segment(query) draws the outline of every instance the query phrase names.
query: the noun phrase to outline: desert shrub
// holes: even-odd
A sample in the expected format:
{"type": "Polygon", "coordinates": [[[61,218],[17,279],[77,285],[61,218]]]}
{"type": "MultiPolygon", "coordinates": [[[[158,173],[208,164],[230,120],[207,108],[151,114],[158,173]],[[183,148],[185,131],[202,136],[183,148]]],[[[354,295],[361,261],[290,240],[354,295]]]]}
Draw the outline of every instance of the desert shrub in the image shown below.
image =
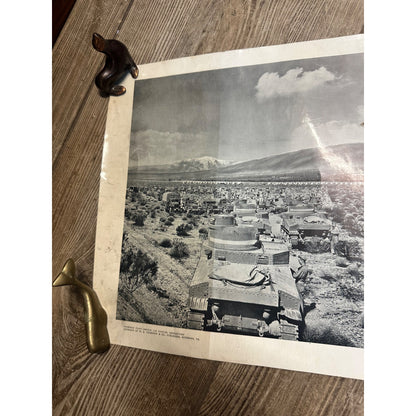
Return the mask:
{"type": "Polygon", "coordinates": [[[189,232],[192,228],[193,227],[188,224],[181,224],[176,228],[176,232],[178,236],[188,236],[188,230],[189,232]]]}
{"type": "Polygon", "coordinates": [[[337,291],[340,295],[346,299],[354,302],[363,301],[364,299],[364,289],[362,283],[358,282],[354,279],[344,279],[338,283],[337,291]]]}
{"type": "Polygon", "coordinates": [[[321,279],[325,280],[329,282],[336,281],[338,277],[336,273],[331,272],[330,270],[324,269],[323,270],[319,270],[315,272],[316,276],[321,279]]]}
{"type": "Polygon", "coordinates": [[[150,217],[154,219],[156,216],[155,210],[152,210],[150,216],[150,217]]]}
{"type": "Polygon", "coordinates": [[[123,250],[122,252],[120,264],[120,271],[121,273],[125,273],[129,271],[131,265],[132,265],[134,257],[133,251],[134,250],[130,249],[125,251],[123,250]]]}
{"type": "Polygon", "coordinates": [[[178,240],[174,240],[173,245],[169,253],[171,257],[179,259],[186,257],[188,257],[190,252],[188,246],[183,242],[178,240]]]}
{"type": "Polygon", "coordinates": [[[203,227],[198,230],[199,236],[202,239],[206,239],[208,236],[208,230],[205,228],[203,227]]]}
{"type": "Polygon", "coordinates": [[[355,221],[355,217],[349,208],[349,213],[346,214],[344,218],[343,223],[346,228],[351,227],[352,227],[355,221]]]}
{"type": "Polygon", "coordinates": [[[147,289],[152,291],[156,293],[158,297],[169,299],[169,295],[167,291],[151,283],[147,285],[147,289]]]}
{"type": "Polygon", "coordinates": [[[170,216],[166,219],[170,222],[173,223],[174,221],[174,217],[173,216],[170,216]]]}
{"type": "Polygon", "coordinates": [[[133,219],[133,224],[137,226],[143,226],[147,215],[144,212],[140,211],[131,216],[132,221],[133,219]]]}
{"type": "Polygon", "coordinates": [[[330,251],[330,242],[320,237],[307,237],[301,245],[302,250],[303,250],[310,253],[322,253],[330,251]]]}
{"type": "Polygon", "coordinates": [[[350,264],[347,259],[346,259],[343,257],[339,257],[335,260],[335,264],[336,266],[345,268],[350,264]]]}
{"type": "Polygon", "coordinates": [[[198,224],[198,218],[196,217],[191,217],[190,219],[189,217],[188,224],[189,224],[193,226],[194,227],[196,227],[198,224]]]}
{"type": "Polygon", "coordinates": [[[173,223],[168,219],[164,222],[165,226],[167,226],[168,227],[172,225],[173,223]]]}
{"type": "Polygon", "coordinates": [[[350,275],[355,277],[358,278],[362,278],[363,276],[359,269],[358,265],[355,263],[351,263],[353,264],[348,265],[347,270],[350,275]]]}
{"type": "Polygon", "coordinates": [[[340,332],[340,330],[323,321],[319,321],[313,324],[309,324],[304,328],[302,336],[302,341],[334,345],[347,346],[355,346],[353,342],[348,338],[340,332]]]}
{"type": "Polygon", "coordinates": [[[359,222],[356,216],[350,213],[349,213],[347,214],[346,214],[343,222],[343,226],[351,235],[358,236],[363,236],[364,230],[363,226],[363,222],[359,222]]]}
{"type": "Polygon", "coordinates": [[[342,223],[344,220],[345,214],[346,214],[344,209],[340,206],[338,205],[334,205],[333,209],[331,210],[330,215],[333,219],[335,221],[339,223],[342,223]]]}
{"type": "Polygon", "coordinates": [[[363,254],[360,244],[357,240],[351,239],[346,240],[341,240],[336,243],[334,247],[334,250],[337,255],[344,257],[349,260],[361,259],[363,254]]]}
{"type": "Polygon", "coordinates": [[[161,247],[168,248],[172,247],[172,243],[170,239],[166,238],[162,240],[159,244],[161,247]]]}
{"type": "Polygon", "coordinates": [[[121,258],[120,269],[122,282],[129,292],[134,292],[138,287],[140,283],[150,284],[153,280],[157,272],[158,268],[157,262],[139,249],[135,251],[131,248],[123,253],[121,258]]]}

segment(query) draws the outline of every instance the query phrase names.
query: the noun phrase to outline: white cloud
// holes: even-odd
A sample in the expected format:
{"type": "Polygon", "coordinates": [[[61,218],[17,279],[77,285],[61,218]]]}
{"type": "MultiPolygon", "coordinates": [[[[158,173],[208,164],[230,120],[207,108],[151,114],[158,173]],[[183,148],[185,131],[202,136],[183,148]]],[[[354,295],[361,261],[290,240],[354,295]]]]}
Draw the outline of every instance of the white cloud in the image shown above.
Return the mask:
{"type": "Polygon", "coordinates": [[[303,123],[293,131],[291,138],[293,144],[294,150],[304,148],[325,146],[341,144],[345,143],[362,142],[364,141],[364,128],[357,123],[347,123],[339,121],[329,121],[329,122],[317,124],[313,124],[317,135],[319,138],[319,144],[317,140],[311,132],[310,128],[307,123],[303,123]]]}
{"type": "Polygon", "coordinates": [[[335,75],[323,66],[316,70],[304,72],[303,68],[295,68],[288,71],[282,77],[277,73],[272,73],[266,72],[260,77],[256,86],[256,97],[260,102],[269,99],[279,96],[289,96],[296,93],[300,93],[309,91],[336,79],[335,75]]]}

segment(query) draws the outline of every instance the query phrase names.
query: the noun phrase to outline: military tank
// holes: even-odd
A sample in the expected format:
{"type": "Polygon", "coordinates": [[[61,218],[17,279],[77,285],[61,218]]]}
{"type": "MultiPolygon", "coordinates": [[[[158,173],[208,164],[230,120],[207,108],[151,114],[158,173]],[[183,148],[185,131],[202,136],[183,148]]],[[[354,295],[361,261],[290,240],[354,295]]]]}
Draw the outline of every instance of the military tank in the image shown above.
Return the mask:
{"type": "Polygon", "coordinates": [[[289,247],[282,241],[260,241],[257,237],[258,233],[256,227],[252,225],[237,224],[234,215],[215,215],[209,227],[209,236],[207,244],[203,247],[196,271],[190,285],[189,297],[188,328],[197,330],[218,331],[251,335],[272,337],[291,340],[299,340],[299,331],[304,319],[304,305],[289,266],[289,247]]]}
{"type": "Polygon", "coordinates": [[[330,220],[326,218],[325,213],[316,210],[315,208],[307,206],[298,206],[296,207],[291,207],[287,212],[280,214],[282,221],[281,229],[283,237],[295,248],[300,244],[305,242],[305,240],[311,237],[318,237],[323,239],[327,238],[332,239],[332,224],[330,220]]]}

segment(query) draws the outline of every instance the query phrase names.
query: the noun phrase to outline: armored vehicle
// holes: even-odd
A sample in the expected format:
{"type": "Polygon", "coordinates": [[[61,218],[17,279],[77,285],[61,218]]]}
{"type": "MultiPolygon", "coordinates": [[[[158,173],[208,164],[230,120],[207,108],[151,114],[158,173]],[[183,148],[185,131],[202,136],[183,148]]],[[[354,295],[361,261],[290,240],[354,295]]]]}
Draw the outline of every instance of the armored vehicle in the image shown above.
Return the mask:
{"type": "Polygon", "coordinates": [[[245,200],[241,201],[238,201],[234,206],[234,213],[237,218],[242,217],[247,217],[254,216],[255,218],[256,212],[256,204],[252,202],[248,202],[245,200]]]}
{"type": "Polygon", "coordinates": [[[331,239],[332,235],[331,233],[332,227],[331,221],[327,219],[324,213],[317,211],[313,208],[305,207],[292,207],[286,212],[279,215],[283,218],[281,229],[283,235],[286,241],[290,243],[292,247],[296,247],[310,237],[318,237],[331,239]]]}
{"type": "Polygon", "coordinates": [[[173,212],[180,212],[181,200],[180,194],[176,192],[165,192],[162,196],[162,203],[164,204],[166,212],[172,213],[173,212]]]}
{"type": "Polygon", "coordinates": [[[203,250],[195,273],[190,286],[188,321],[188,328],[192,329],[220,331],[297,340],[299,336],[299,330],[304,318],[304,305],[289,266],[289,255],[288,246],[281,241],[258,241],[256,227],[252,225],[238,225],[233,215],[216,215],[209,227],[209,239],[203,250]]]}

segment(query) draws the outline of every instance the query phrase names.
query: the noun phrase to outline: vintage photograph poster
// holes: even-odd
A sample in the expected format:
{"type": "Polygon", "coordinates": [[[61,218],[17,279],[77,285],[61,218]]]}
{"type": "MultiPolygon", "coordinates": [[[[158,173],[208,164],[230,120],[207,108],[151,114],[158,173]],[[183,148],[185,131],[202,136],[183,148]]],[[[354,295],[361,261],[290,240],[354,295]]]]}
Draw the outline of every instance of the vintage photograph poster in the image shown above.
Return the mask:
{"type": "Polygon", "coordinates": [[[138,80],[126,79],[127,94],[110,100],[102,166],[94,274],[94,285],[109,316],[110,339],[113,343],[190,356],[359,378],[363,378],[364,316],[364,180],[363,37],[348,37],[197,56],[141,66],[138,80]]]}

